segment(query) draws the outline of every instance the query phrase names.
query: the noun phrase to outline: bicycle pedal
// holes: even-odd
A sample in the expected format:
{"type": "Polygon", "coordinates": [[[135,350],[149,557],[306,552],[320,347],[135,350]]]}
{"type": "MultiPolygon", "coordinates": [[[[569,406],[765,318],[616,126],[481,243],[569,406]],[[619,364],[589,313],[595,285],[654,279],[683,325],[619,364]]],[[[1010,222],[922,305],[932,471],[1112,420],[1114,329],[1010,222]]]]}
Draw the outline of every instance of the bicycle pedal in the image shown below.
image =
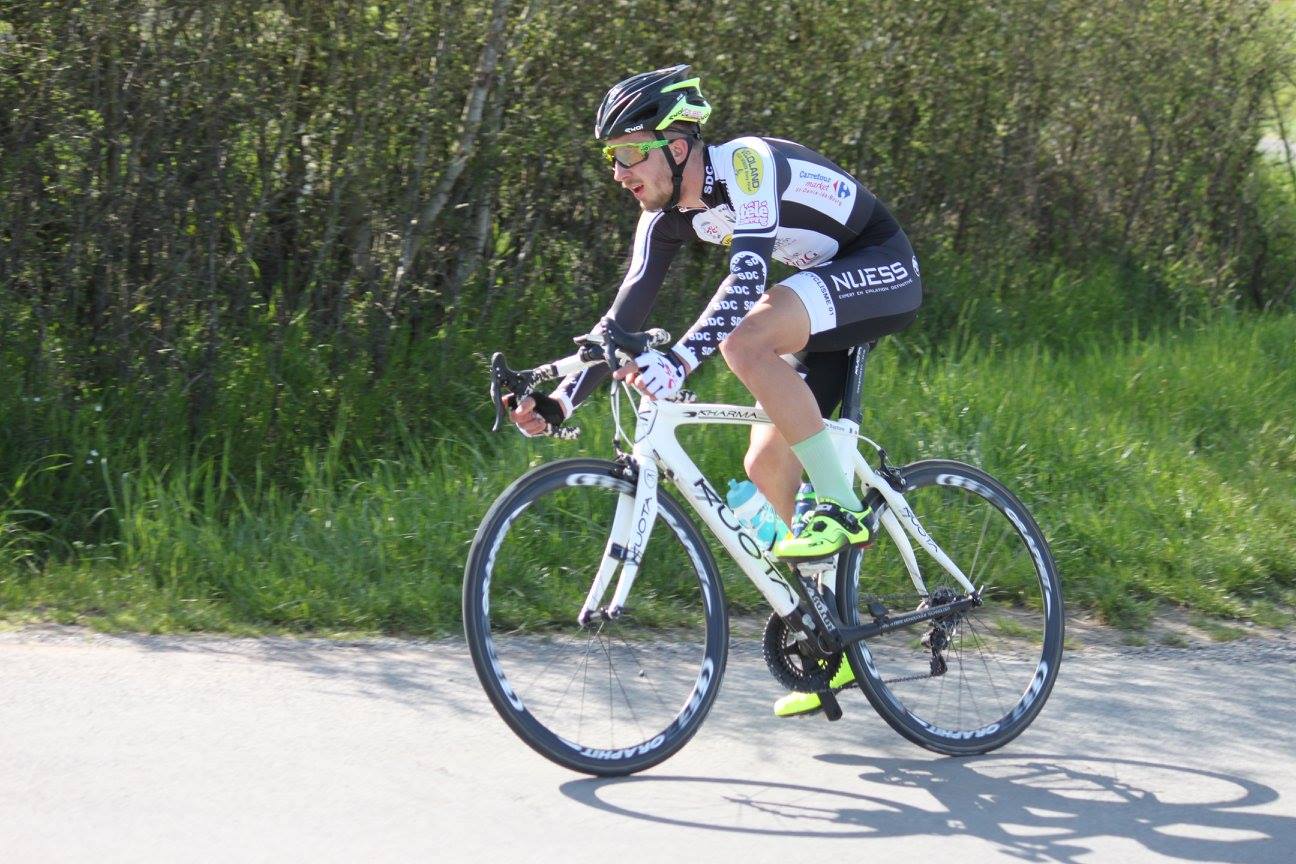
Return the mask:
{"type": "Polygon", "coordinates": [[[837,554],[826,557],[797,562],[793,566],[801,576],[812,579],[818,577],[835,573],[837,566],[837,554]]]}
{"type": "Polygon", "coordinates": [[[827,691],[822,691],[816,694],[820,699],[822,709],[825,717],[829,722],[840,720],[843,715],[840,705],[833,692],[829,690],[827,691]]]}

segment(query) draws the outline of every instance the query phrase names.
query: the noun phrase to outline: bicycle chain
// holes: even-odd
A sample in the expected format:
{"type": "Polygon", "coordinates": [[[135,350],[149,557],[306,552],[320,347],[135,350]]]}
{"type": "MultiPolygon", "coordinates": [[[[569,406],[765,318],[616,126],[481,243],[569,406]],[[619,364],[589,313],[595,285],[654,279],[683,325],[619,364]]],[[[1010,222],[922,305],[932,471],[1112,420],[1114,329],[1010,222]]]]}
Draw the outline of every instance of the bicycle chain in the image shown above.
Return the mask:
{"type": "MultiPolygon", "coordinates": [[[[929,630],[921,642],[931,650],[930,671],[924,675],[913,675],[884,679],[883,683],[888,685],[929,679],[943,675],[949,668],[942,652],[949,643],[946,627],[952,617],[957,622],[959,616],[955,615],[933,620],[929,630]],[[939,640],[935,638],[937,633],[941,634],[939,640]]],[[[946,605],[956,598],[949,588],[938,588],[930,597],[919,604],[918,608],[946,605]]]]}
{"type": "MultiPolygon", "coordinates": [[[[830,683],[845,655],[839,652],[821,658],[809,657],[798,645],[793,631],[780,615],[772,614],[767,624],[763,641],[763,655],[771,674],[787,689],[799,692],[822,692],[830,689],[830,683]],[[805,665],[813,661],[818,667],[810,671],[805,665]],[[792,665],[793,657],[801,665],[792,665]]],[[[940,651],[932,651],[931,671],[926,674],[883,679],[883,683],[888,685],[928,679],[942,675],[947,671],[947,664],[940,651]]],[[[943,605],[952,601],[953,596],[949,589],[938,589],[934,596],[919,604],[919,608],[928,603],[943,605]]],[[[873,600],[889,600],[909,598],[910,594],[868,595],[873,600]]]]}
{"type": "Polygon", "coordinates": [[[947,671],[948,666],[942,654],[933,651],[931,663],[931,671],[925,675],[917,675],[905,676],[883,680],[883,683],[887,685],[912,681],[925,680],[943,675],[947,671]]]}

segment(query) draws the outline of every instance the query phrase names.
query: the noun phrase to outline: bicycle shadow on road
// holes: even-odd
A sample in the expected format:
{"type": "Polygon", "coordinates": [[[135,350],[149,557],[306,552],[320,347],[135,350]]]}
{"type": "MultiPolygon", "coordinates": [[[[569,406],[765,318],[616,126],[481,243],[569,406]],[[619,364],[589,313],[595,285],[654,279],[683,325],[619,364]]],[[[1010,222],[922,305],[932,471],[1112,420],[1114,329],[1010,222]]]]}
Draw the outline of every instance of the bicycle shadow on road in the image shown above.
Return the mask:
{"type": "MultiPolygon", "coordinates": [[[[1287,862],[1296,843],[1296,817],[1241,811],[1280,800],[1276,790],[1248,779],[1204,769],[1125,759],[1048,755],[1001,755],[938,760],[879,758],[827,753],[816,758],[833,766],[867,768],[858,777],[864,788],[828,788],[751,779],[644,775],[608,780],[577,780],[561,785],[560,792],[581,804],[623,816],[683,827],[743,834],[819,838],[976,837],[994,845],[1000,852],[1025,861],[1075,861],[1096,851],[1085,841],[1100,837],[1132,840],[1147,851],[1187,861],[1287,862]]],[[[839,783],[832,775],[824,773],[825,783],[839,783]]]]}

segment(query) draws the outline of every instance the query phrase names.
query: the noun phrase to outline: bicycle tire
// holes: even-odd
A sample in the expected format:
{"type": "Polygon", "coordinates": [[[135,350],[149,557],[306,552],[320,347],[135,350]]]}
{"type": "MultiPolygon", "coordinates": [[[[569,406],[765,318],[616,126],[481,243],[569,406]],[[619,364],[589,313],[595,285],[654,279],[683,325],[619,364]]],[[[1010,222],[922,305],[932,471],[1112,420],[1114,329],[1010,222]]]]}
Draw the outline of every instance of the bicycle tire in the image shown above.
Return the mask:
{"type": "MultiPolygon", "coordinates": [[[[898,516],[906,520],[914,516],[982,593],[982,604],[936,624],[925,622],[849,646],[845,653],[870,704],[892,728],[916,745],[948,755],[973,755],[997,749],[1021,734],[1041,711],[1056,680],[1063,650],[1065,619],[1060,581],[1046,539],[1024,505],[1000,483],[978,468],[948,460],[927,460],[900,468],[909,511],[898,516]],[[950,643],[941,653],[946,669],[937,675],[930,645],[923,645],[922,637],[950,643]]],[[[893,614],[911,611],[923,601],[887,532],[882,530],[875,546],[842,556],[838,571],[838,611],[849,626],[874,620],[868,604],[881,601],[893,614]]],[[[941,588],[962,596],[966,591],[915,544],[915,553],[930,598],[941,599],[941,588]]]]}
{"type": "MultiPolygon", "coordinates": [[[[540,466],[519,478],[497,498],[479,527],[466,563],[463,596],[465,634],[478,678],[500,717],[527,745],[551,761],[575,771],[600,776],[623,776],[657,765],[682,748],[702,724],[716,697],[728,656],[728,617],[718,568],[701,534],[676,500],[659,488],[658,515],[624,614],[616,619],[582,627],[575,621],[602,556],[616,502],[636,488],[615,462],[587,458],[562,460],[540,466]],[[605,666],[591,686],[591,666],[605,666]]],[[[614,578],[604,599],[609,599],[616,582],[614,578]]]]}

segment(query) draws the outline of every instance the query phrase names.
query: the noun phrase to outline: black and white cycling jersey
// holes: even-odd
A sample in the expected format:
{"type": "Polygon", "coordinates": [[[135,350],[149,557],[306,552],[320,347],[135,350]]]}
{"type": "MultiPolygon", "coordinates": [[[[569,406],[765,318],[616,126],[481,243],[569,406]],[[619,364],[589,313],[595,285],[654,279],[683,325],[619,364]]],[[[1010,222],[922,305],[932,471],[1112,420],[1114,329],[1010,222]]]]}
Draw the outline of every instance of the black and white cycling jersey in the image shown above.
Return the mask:
{"type": "MultiPolygon", "coordinates": [[[[895,329],[908,324],[922,299],[917,261],[898,223],[875,195],[849,173],[821,155],[797,143],[781,139],[750,136],[703,148],[703,209],[675,209],[641,213],[634,237],[629,266],[608,314],[628,330],[642,328],[673,259],[685,241],[692,238],[729,248],[729,272],[703,313],[671,350],[692,370],[716,351],[767,288],[769,263],[774,259],[803,271],[782,282],[797,293],[810,313],[812,338],[809,350],[815,350],[814,333],[848,335],[851,345],[879,336],[857,326],[842,334],[842,328],[881,318],[895,329]]],[[[588,395],[603,375],[593,368],[564,380],[554,394],[570,410],[588,395]]]]}

